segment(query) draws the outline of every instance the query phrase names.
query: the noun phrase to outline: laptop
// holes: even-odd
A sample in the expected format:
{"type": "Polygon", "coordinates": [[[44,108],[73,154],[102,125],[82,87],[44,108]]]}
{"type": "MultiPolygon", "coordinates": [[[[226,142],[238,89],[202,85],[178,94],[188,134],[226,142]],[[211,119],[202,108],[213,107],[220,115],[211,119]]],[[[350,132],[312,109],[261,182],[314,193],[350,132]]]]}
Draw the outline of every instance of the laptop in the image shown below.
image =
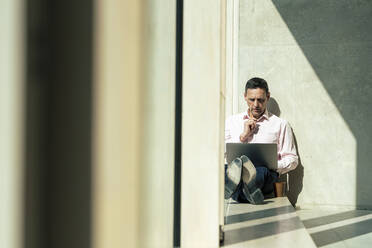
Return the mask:
{"type": "Polygon", "coordinates": [[[255,166],[264,166],[274,171],[278,168],[277,163],[277,144],[273,143],[251,143],[247,144],[237,143],[226,143],[227,163],[229,163],[239,156],[246,155],[252,161],[255,166]]]}

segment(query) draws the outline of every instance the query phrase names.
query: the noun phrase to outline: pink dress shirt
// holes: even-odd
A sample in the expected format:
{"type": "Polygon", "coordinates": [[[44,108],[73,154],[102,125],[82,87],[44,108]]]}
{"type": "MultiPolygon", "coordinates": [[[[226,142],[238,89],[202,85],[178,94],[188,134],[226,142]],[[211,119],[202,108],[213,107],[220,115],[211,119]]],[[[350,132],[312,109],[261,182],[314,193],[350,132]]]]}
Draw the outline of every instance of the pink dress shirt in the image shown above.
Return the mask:
{"type": "MultiPolygon", "coordinates": [[[[296,168],[298,164],[298,158],[296,149],[294,143],[292,130],[288,122],[267,111],[257,120],[256,129],[253,134],[248,138],[247,143],[277,143],[278,159],[278,173],[283,174],[296,168]]],[[[249,117],[246,111],[229,117],[225,123],[225,143],[241,143],[240,139],[240,135],[244,130],[244,123],[249,117]]]]}

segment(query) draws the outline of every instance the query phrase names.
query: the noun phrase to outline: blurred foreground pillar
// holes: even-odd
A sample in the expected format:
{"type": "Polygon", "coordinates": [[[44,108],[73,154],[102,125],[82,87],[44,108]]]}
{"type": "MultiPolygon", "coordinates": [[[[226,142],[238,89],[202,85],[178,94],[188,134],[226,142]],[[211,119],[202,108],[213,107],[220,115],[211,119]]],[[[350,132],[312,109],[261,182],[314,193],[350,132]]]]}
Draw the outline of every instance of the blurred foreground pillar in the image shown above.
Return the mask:
{"type": "Polygon", "coordinates": [[[24,5],[23,1],[17,0],[2,0],[0,4],[0,28],[1,32],[0,45],[0,247],[18,248],[22,247],[23,241],[22,216],[23,206],[23,142],[23,106],[24,84],[24,65],[25,61],[24,40],[24,5]]]}
{"type": "Polygon", "coordinates": [[[174,1],[164,1],[157,3],[149,1],[128,0],[124,1],[104,0],[97,0],[95,18],[95,67],[93,135],[93,244],[94,248],[135,247],[173,247],[173,239],[174,129],[175,107],[175,27],[176,9],[174,1]]]}
{"type": "Polygon", "coordinates": [[[139,241],[139,204],[141,155],[140,150],[142,139],[141,135],[142,123],[141,115],[142,111],[142,103],[139,98],[144,84],[144,79],[141,72],[141,66],[143,51],[143,1],[128,1],[98,0],[96,7],[95,59],[94,114],[93,122],[94,142],[93,154],[94,158],[93,163],[93,244],[95,248],[113,247],[138,247],[139,241]]]}

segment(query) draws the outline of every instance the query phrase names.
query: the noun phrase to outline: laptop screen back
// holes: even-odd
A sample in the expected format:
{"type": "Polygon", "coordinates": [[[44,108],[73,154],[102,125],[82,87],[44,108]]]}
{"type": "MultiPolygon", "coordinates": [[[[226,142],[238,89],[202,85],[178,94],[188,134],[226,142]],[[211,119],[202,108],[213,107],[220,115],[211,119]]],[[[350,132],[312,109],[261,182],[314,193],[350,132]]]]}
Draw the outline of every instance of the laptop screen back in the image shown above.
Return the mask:
{"type": "Polygon", "coordinates": [[[229,163],[239,156],[245,155],[252,161],[255,166],[264,166],[272,170],[277,170],[277,144],[252,143],[248,144],[236,143],[226,143],[227,161],[229,163]]]}

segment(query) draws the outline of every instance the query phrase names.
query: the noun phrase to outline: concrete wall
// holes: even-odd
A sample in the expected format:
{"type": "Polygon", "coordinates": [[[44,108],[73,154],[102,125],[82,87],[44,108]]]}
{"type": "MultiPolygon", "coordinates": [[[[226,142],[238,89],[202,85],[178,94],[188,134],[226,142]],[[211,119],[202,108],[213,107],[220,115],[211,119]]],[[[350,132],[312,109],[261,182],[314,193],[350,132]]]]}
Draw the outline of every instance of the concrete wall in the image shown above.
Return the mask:
{"type": "Polygon", "coordinates": [[[319,206],[372,208],[372,165],[372,154],[371,150],[372,136],[370,125],[372,118],[371,100],[372,94],[372,72],[371,68],[372,48],[372,35],[370,31],[372,20],[372,2],[367,0],[354,1],[342,0],[293,1],[283,0],[248,0],[240,2],[239,59],[239,111],[246,110],[246,105],[243,100],[243,88],[246,80],[254,76],[260,76],[268,81],[274,100],[275,112],[289,121],[292,126],[297,142],[301,164],[294,172],[290,173],[290,200],[301,207],[319,206]]]}

